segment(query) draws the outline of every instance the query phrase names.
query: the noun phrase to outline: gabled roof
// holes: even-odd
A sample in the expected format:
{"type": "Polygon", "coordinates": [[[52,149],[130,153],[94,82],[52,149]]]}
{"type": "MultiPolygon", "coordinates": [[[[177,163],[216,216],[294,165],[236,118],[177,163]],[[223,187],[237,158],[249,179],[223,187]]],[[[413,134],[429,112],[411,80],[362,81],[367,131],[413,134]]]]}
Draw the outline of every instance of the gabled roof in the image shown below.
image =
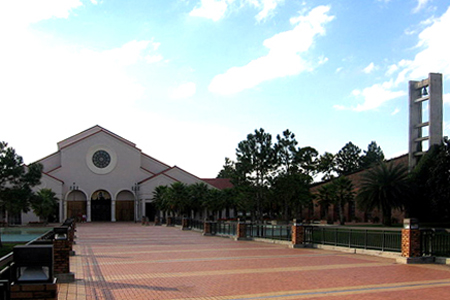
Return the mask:
{"type": "Polygon", "coordinates": [[[231,182],[229,178],[208,178],[206,179],[201,179],[204,181],[220,190],[228,188],[233,188],[234,186],[231,182]]]}
{"type": "Polygon", "coordinates": [[[167,171],[173,168],[174,167],[170,168],[169,168],[161,172],[160,172],[138,182],[138,184],[141,184],[151,180],[157,177],[161,176],[165,176],[169,178],[174,180],[175,181],[179,182],[180,181],[166,174],[167,171]]]}
{"type": "Polygon", "coordinates": [[[129,145],[130,146],[135,148],[136,146],[135,144],[128,140],[123,138],[116,134],[98,125],[95,125],[95,126],[88,129],[70,137],[63,140],[57,143],[58,147],[58,150],[62,150],[61,149],[69,146],[81,140],[85,139],[101,132],[103,132],[129,145]]]}

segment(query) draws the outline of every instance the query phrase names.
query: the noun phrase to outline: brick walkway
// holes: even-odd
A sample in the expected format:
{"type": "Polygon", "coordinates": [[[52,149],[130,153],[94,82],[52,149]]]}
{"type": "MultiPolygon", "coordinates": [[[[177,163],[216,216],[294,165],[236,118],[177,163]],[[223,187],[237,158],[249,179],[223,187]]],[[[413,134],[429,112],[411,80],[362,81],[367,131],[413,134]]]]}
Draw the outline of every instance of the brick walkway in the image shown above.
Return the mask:
{"type": "Polygon", "coordinates": [[[71,269],[76,275],[76,283],[59,285],[59,299],[113,299],[134,299],[246,300],[349,299],[450,299],[450,267],[437,265],[401,265],[390,259],[313,249],[291,249],[286,246],[246,241],[237,242],[231,239],[216,237],[204,237],[199,232],[182,231],[178,228],[147,226],[131,223],[87,223],[78,225],[76,253],[71,262],[71,269]]]}

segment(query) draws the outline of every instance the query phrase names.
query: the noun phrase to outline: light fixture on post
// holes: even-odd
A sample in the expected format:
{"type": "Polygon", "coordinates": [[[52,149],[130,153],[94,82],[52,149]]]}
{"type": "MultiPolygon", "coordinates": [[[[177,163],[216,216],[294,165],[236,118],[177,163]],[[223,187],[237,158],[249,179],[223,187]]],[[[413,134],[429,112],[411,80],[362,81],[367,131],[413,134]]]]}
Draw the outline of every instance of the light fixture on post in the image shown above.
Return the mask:
{"type": "Polygon", "coordinates": [[[79,188],[74,181],[73,183],[70,187],[71,192],[72,191],[76,191],[80,189],[79,188]]]}

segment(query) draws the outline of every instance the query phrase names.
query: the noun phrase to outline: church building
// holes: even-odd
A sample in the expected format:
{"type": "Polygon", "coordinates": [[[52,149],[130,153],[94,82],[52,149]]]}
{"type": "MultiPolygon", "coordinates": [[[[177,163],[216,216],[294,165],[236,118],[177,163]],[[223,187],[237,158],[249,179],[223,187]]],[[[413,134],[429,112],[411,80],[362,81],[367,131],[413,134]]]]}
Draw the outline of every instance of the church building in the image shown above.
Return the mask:
{"type": "MultiPolygon", "coordinates": [[[[153,191],[158,185],[170,185],[176,182],[187,184],[204,183],[214,189],[214,180],[201,179],[190,173],[183,170],[176,166],[170,166],[144,153],[132,142],[113,133],[97,125],[57,143],[58,151],[36,162],[43,165],[43,173],[40,186],[35,189],[50,188],[59,199],[59,222],[71,217],[84,218],[87,222],[96,221],[138,221],[144,216],[148,216],[152,220],[157,210],[152,203],[153,191]]],[[[31,221],[37,221],[37,217],[33,213],[23,214],[18,223],[26,224],[31,221]]]]}

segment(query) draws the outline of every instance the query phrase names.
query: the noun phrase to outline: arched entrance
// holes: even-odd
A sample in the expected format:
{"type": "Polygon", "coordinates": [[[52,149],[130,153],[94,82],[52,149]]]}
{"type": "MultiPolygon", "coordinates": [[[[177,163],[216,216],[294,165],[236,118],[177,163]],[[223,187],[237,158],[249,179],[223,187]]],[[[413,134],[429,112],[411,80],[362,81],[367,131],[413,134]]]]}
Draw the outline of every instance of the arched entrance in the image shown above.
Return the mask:
{"type": "Polygon", "coordinates": [[[111,221],[111,197],[109,193],[107,191],[103,190],[98,190],[92,195],[91,202],[91,220],[94,221],[111,221]]]}
{"type": "Polygon", "coordinates": [[[115,202],[115,215],[116,221],[134,221],[135,209],[134,205],[135,207],[134,195],[129,191],[121,191],[117,196],[117,198],[115,202]]]}
{"type": "Polygon", "coordinates": [[[78,222],[82,220],[82,217],[87,215],[87,201],[86,196],[83,192],[76,190],[70,192],[70,193],[67,197],[67,218],[73,218],[78,221],[78,222]]]}

